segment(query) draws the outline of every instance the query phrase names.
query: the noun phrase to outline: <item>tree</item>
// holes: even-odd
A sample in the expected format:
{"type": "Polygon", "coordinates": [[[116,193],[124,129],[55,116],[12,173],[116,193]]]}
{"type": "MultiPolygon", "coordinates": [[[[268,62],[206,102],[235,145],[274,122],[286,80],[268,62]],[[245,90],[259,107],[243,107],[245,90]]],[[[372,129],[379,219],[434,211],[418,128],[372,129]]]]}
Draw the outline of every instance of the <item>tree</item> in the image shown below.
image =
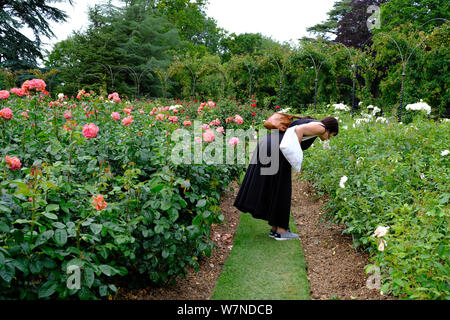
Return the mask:
{"type": "Polygon", "coordinates": [[[337,34],[335,41],[343,44],[347,46],[353,46],[351,47],[361,48],[369,43],[373,33],[371,31],[367,26],[367,22],[372,13],[372,12],[368,10],[371,6],[380,6],[390,0],[351,0],[351,10],[342,16],[338,23],[337,34]]]}
{"type": "Polygon", "coordinates": [[[216,21],[214,19],[207,16],[204,10],[208,0],[154,0],[155,8],[159,9],[168,19],[172,23],[177,27],[182,40],[186,41],[187,50],[197,53],[201,52],[202,48],[206,48],[209,52],[214,54],[218,52],[220,40],[224,34],[224,30],[217,27],[216,21]]]}
{"type": "Polygon", "coordinates": [[[115,91],[130,96],[134,94],[147,93],[155,94],[155,90],[162,89],[159,80],[151,74],[156,68],[164,68],[169,65],[172,55],[180,48],[180,40],[176,29],[159,10],[141,0],[130,3],[123,7],[118,8],[104,5],[97,5],[90,9],[89,14],[90,25],[84,33],[75,33],[66,40],[56,44],[47,61],[47,66],[61,70],[60,78],[65,85],[74,91],[84,88],[99,90],[115,91]]]}
{"type": "MultiPolygon", "coordinates": [[[[64,0],[55,0],[51,1],[41,0],[31,0],[25,1],[9,0],[7,1],[0,1],[0,65],[4,68],[10,68],[14,70],[34,68],[37,66],[37,59],[43,58],[40,48],[43,37],[50,38],[54,36],[54,34],[50,27],[50,21],[59,22],[64,22],[68,18],[65,12],[57,8],[49,6],[49,2],[67,2],[64,0]],[[35,40],[30,39],[19,30],[24,27],[29,28],[33,31],[35,40]]],[[[72,0],[67,1],[72,5],[72,0]]]]}
{"type": "Polygon", "coordinates": [[[418,28],[421,31],[431,31],[436,24],[430,23],[424,24],[430,20],[438,18],[450,19],[450,2],[446,0],[423,0],[419,1],[413,0],[391,0],[381,6],[381,31],[388,31],[396,27],[401,24],[412,23],[414,28],[418,28]]]}
{"type": "Polygon", "coordinates": [[[227,36],[222,39],[220,44],[222,49],[221,53],[223,61],[229,61],[232,55],[253,54],[261,54],[261,51],[264,37],[259,33],[245,33],[237,35],[235,33],[231,33],[231,35],[227,36]]]}
{"type": "Polygon", "coordinates": [[[351,11],[352,6],[351,5],[351,0],[341,0],[335,2],[332,9],[327,13],[328,19],[322,23],[314,25],[314,26],[307,28],[307,31],[316,35],[317,36],[328,40],[331,37],[337,35],[338,29],[337,31],[339,21],[341,20],[344,15],[351,11]]]}

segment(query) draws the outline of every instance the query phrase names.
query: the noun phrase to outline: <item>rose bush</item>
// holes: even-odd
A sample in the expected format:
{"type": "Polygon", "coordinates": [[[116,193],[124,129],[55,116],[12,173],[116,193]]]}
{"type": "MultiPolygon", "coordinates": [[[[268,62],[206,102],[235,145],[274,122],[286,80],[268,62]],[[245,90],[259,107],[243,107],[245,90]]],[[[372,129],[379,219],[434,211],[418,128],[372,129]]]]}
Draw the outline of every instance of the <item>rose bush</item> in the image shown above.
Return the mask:
{"type": "MultiPolygon", "coordinates": [[[[340,133],[336,138],[332,138],[328,149],[323,148],[321,142],[316,142],[304,160],[302,176],[311,182],[319,192],[329,194],[330,201],[325,206],[327,218],[346,225],[345,233],[351,234],[354,240],[354,245],[370,253],[374,262],[381,270],[382,283],[381,292],[407,299],[446,299],[450,298],[449,281],[449,245],[450,235],[448,229],[450,218],[449,202],[450,191],[448,182],[450,178],[449,157],[442,151],[448,148],[448,138],[450,134],[450,126],[448,122],[435,122],[421,117],[409,124],[401,124],[392,119],[382,122],[376,121],[375,116],[364,117],[367,121],[356,121],[344,113],[336,114],[340,122],[340,133]]],[[[316,118],[330,113],[330,109],[316,118]]]]}
{"type": "MultiPolygon", "coordinates": [[[[75,100],[60,98],[55,100],[41,92],[45,87],[42,82],[35,81],[27,84],[28,96],[10,95],[7,100],[9,111],[3,111],[1,120],[0,203],[0,298],[34,299],[38,298],[87,299],[113,297],[119,287],[151,284],[162,285],[186,274],[187,267],[198,268],[198,260],[210,254],[214,244],[209,237],[210,225],[224,220],[219,208],[220,192],[242,172],[243,165],[174,164],[169,158],[176,142],[171,139],[173,131],[194,129],[185,123],[198,117],[186,118],[184,108],[170,108],[145,101],[131,102],[112,94],[108,99],[81,91],[75,100]],[[80,288],[68,285],[71,280],[70,268],[79,268],[80,288]],[[17,117],[23,113],[30,115],[17,117]]],[[[200,121],[205,123],[226,121],[215,114],[204,114],[200,121]]],[[[217,133],[208,132],[206,142],[201,141],[201,148],[206,149],[217,133]]]]}

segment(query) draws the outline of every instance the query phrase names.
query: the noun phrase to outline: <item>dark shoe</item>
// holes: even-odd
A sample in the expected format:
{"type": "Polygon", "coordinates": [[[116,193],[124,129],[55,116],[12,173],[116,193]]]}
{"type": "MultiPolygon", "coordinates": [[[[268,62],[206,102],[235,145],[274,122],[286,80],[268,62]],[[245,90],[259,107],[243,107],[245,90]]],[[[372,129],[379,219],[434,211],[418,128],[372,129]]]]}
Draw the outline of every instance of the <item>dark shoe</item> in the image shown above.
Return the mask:
{"type": "MultiPolygon", "coordinates": [[[[276,233],[277,233],[276,230],[271,229],[269,233],[269,237],[274,238],[276,233]]],[[[290,230],[288,227],[287,232],[290,232],[290,230]]]]}

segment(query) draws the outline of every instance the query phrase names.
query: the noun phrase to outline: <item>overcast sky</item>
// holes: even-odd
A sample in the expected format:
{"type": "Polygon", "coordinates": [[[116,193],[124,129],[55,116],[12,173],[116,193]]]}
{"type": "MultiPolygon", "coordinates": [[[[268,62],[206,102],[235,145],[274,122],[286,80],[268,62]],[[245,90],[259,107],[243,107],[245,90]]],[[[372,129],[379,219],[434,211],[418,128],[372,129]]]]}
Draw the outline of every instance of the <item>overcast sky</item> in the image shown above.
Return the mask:
{"type": "MultiPolygon", "coordinates": [[[[309,35],[306,28],[321,22],[327,18],[326,14],[332,7],[335,0],[209,0],[209,4],[206,12],[208,16],[214,18],[217,22],[218,26],[232,33],[260,33],[277,41],[282,42],[292,40],[295,44],[299,38],[309,35]]],[[[63,9],[67,13],[69,17],[66,23],[60,24],[51,24],[57,39],[45,40],[50,44],[66,39],[69,34],[74,30],[83,30],[87,25],[88,21],[87,16],[88,6],[92,6],[96,3],[103,3],[103,0],[73,0],[74,5],[62,4],[53,4],[51,5],[63,9]]],[[[119,1],[113,1],[115,4],[119,1]]]]}

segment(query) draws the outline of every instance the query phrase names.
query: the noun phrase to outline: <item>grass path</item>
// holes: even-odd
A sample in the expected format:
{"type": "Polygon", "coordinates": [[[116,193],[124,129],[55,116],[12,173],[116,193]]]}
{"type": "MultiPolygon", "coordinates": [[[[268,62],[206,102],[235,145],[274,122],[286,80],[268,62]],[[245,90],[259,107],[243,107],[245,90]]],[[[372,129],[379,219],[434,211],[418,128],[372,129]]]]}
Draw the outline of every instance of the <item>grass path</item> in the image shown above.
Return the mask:
{"type": "MultiPolygon", "coordinates": [[[[234,240],[233,247],[220,275],[211,299],[220,300],[288,300],[309,299],[309,287],[305,267],[305,262],[302,252],[300,241],[295,240],[278,241],[268,237],[269,227],[266,221],[255,219],[248,214],[241,214],[240,222],[234,240]]],[[[295,233],[295,227],[291,219],[290,228],[295,233]]]]}

